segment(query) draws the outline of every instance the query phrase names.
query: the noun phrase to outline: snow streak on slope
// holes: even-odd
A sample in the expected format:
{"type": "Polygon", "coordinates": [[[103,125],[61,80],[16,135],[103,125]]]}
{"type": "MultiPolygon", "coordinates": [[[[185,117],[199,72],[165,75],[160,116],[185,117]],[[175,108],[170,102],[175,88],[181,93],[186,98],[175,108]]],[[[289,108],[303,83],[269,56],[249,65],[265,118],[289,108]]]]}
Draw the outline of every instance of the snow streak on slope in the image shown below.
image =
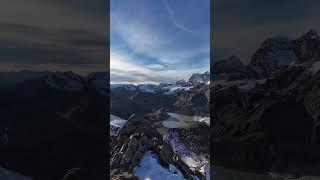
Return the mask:
{"type": "Polygon", "coordinates": [[[120,130],[121,130],[121,129],[127,122],[127,120],[125,120],[119,117],[112,115],[110,115],[110,137],[113,137],[118,135],[120,130]]]}
{"type": "Polygon", "coordinates": [[[187,147],[184,143],[180,141],[178,136],[177,133],[169,131],[164,137],[164,140],[168,142],[171,146],[174,152],[177,153],[183,162],[188,165],[191,170],[196,171],[194,170],[200,168],[200,172],[204,175],[208,177],[210,176],[208,169],[209,163],[209,156],[205,154],[196,154],[196,147],[187,147]]]}
{"type": "Polygon", "coordinates": [[[199,122],[203,122],[207,124],[209,127],[210,125],[210,117],[206,117],[194,116],[194,120],[199,122]]]}

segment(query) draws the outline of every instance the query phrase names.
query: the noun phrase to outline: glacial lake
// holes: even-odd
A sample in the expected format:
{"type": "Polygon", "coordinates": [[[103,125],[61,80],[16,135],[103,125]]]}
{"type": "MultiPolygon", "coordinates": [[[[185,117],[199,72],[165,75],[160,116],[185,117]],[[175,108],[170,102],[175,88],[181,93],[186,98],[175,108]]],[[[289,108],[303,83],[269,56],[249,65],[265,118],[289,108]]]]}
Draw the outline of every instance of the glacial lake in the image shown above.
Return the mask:
{"type": "Polygon", "coordinates": [[[183,115],[175,113],[168,113],[169,117],[169,118],[163,121],[162,124],[164,127],[169,128],[185,128],[187,129],[195,123],[198,122],[205,122],[209,127],[210,125],[210,118],[208,117],[190,116],[183,115]]]}

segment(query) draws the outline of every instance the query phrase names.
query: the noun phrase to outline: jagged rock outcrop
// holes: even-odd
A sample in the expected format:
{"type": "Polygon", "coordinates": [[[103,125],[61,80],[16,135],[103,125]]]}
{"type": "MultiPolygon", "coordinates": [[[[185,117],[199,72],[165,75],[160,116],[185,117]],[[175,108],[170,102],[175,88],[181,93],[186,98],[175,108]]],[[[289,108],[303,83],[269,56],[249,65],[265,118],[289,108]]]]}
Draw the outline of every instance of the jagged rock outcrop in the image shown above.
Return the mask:
{"type": "Polygon", "coordinates": [[[151,151],[158,155],[160,163],[165,167],[169,167],[170,164],[175,165],[183,174],[187,179],[192,179],[193,172],[189,169],[187,165],[182,162],[177,155],[175,155],[172,149],[169,144],[162,140],[161,134],[154,128],[152,128],[152,122],[145,120],[136,118],[129,121],[123,128],[120,133],[118,137],[112,141],[111,146],[111,159],[110,163],[111,171],[111,178],[115,177],[119,177],[119,172],[127,172],[132,173],[133,168],[138,165],[141,160],[143,156],[147,151],[151,151]]]}
{"type": "Polygon", "coordinates": [[[293,48],[294,47],[292,41],[286,38],[276,37],[278,38],[270,38],[264,41],[258,50],[254,53],[248,66],[248,68],[261,76],[267,77],[272,75],[273,72],[282,66],[287,66],[291,63],[296,61],[297,59],[296,55],[293,48]]]}
{"type": "Polygon", "coordinates": [[[196,147],[198,148],[194,148],[194,153],[197,154],[201,154],[199,153],[205,154],[209,154],[209,148],[207,148],[211,145],[209,144],[210,140],[210,128],[207,124],[203,123],[194,123],[190,128],[186,129],[181,128],[179,129],[169,129],[168,131],[176,134],[183,143],[185,145],[188,147],[196,147]]]}
{"type": "Polygon", "coordinates": [[[113,169],[115,170],[111,170],[110,175],[111,179],[114,180],[140,180],[137,177],[132,174],[132,172],[127,171],[129,170],[119,169],[113,169]]]}
{"type": "Polygon", "coordinates": [[[313,30],[310,30],[310,31],[303,35],[299,38],[297,40],[293,41],[294,46],[294,50],[296,55],[298,59],[297,61],[298,63],[311,62],[315,61],[320,59],[320,38],[317,32],[313,30]]]}
{"type": "Polygon", "coordinates": [[[198,84],[200,85],[194,87],[188,91],[178,91],[173,94],[175,96],[176,100],[174,104],[173,110],[176,112],[189,115],[208,116],[209,116],[209,105],[210,95],[209,86],[205,84],[198,84]]]}
{"type": "Polygon", "coordinates": [[[202,74],[198,73],[192,74],[192,75],[189,79],[187,83],[188,83],[189,86],[195,86],[202,83],[206,83],[206,82],[210,81],[210,75],[209,71],[207,71],[202,74]]]}
{"type": "Polygon", "coordinates": [[[162,121],[168,118],[169,116],[165,110],[164,108],[160,108],[160,109],[156,111],[145,115],[145,119],[150,120],[148,121],[158,122],[162,121]]]}
{"type": "Polygon", "coordinates": [[[49,74],[45,80],[46,84],[53,88],[64,91],[80,91],[84,89],[85,87],[85,83],[84,79],[80,76],[70,71],[66,72],[59,72],[49,73],[49,74]]]}
{"type": "Polygon", "coordinates": [[[231,57],[218,61],[213,64],[213,74],[231,73],[236,73],[244,71],[245,66],[244,65],[240,59],[241,58],[239,58],[235,56],[231,56],[231,57]]]}
{"type": "Polygon", "coordinates": [[[185,80],[181,79],[183,80],[179,80],[174,84],[181,87],[187,87],[188,85],[188,84],[185,80]]]}
{"type": "Polygon", "coordinates": [[[218,61],[214,63],[211,69],[212,73],[212,78],[215,79],[224,78],[230,81],[235,80],[239,80],[248,78],[248,75],[246,71],[246,67],[239,58],[235,56],[231,56],[231,57],[218,61]]]}

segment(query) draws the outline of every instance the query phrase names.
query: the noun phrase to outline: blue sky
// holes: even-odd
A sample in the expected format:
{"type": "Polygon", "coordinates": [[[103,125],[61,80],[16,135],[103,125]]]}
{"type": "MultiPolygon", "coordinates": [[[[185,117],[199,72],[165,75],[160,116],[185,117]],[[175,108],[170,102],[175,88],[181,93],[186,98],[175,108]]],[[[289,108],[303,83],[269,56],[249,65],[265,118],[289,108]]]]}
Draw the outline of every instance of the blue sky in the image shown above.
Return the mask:
{"type": "Polygon", "coordinates": [[[149,83],[170,82],[181,79],[187,79],[193,73],[209,70],[210,56],[210,0],[120,0],[111,0],[110,17],[110,71],[112,83],[149,83]]]}

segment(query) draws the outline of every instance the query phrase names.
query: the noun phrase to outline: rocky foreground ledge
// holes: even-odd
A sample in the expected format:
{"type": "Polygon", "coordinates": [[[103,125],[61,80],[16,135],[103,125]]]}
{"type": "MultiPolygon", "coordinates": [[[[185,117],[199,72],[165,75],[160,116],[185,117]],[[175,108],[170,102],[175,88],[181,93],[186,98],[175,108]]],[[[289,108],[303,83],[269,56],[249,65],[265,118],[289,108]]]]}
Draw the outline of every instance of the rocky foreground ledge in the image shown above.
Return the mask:
{"type": "Polygon", "coordinates": [[[155,154],[156,154],[159,159],[160,163],[163,167],[169,168],[170,165],[174,165],[183,175],[187,179],[191,179],[195,176],[202,178],[200,174],[196,174],[192,172],[186,164],[180,159],[178,155],[174,153],[170,145],[163,140],[161,135],[153,126],[152,122],[138,118],[134,118],[136,119],[129,120],[127,124],[122,128],[118,136],[111,143],[111,159],[110,163],[111,171],[110,169],[111,179],[138,179],[133,174],[133,168],[137,166],[143,157],[146,152],[150,151],[155,154]]]}

